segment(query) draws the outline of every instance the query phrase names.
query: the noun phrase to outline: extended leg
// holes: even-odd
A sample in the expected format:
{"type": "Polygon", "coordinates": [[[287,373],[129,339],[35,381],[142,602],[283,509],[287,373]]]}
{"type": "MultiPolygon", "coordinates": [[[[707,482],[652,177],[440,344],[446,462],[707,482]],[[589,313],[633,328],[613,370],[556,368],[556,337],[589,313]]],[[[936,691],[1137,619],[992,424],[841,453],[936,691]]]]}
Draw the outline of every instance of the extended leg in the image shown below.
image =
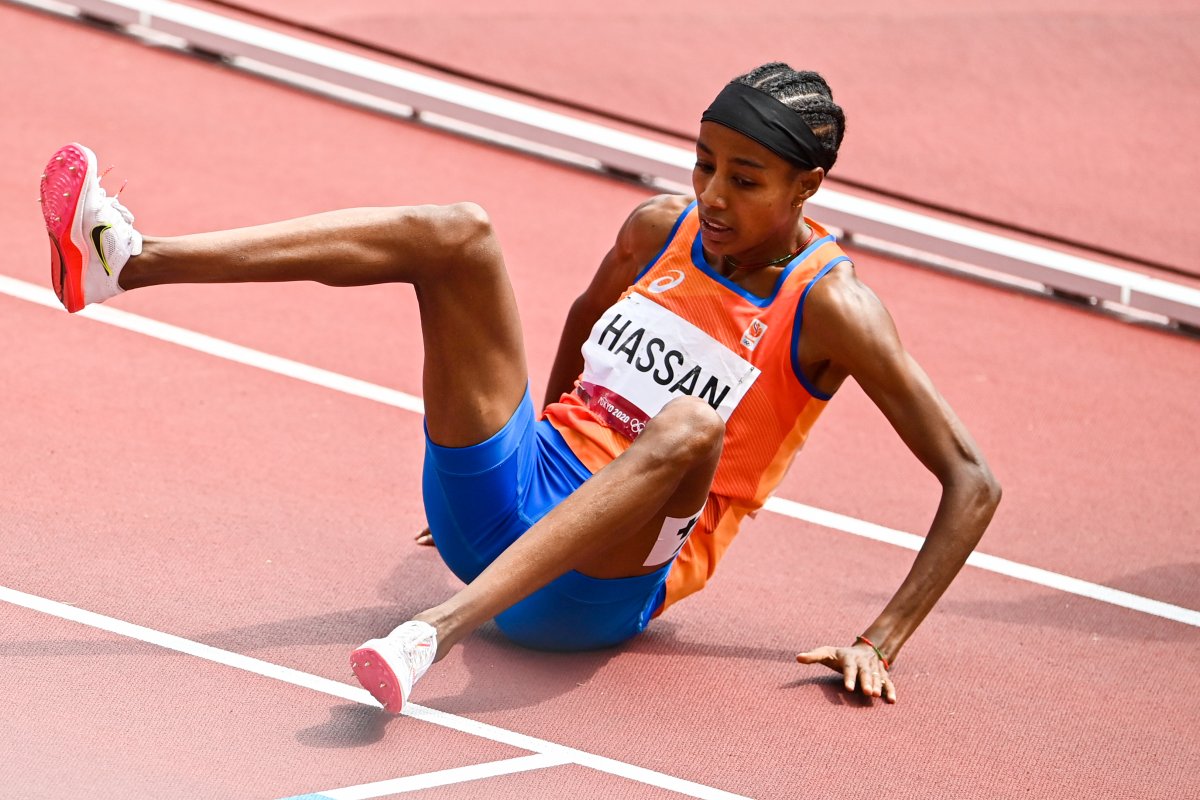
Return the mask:
{"type": "Polygon", "coordinates": [[[168,238],[145,237],[133,226],[134,215],[100,186],[95,153],[79,143],[60,147],[47,164],[40,183],[43,216],[51,243],[51,281],[63,305],[71,313],[129,290],[158,284],[311,280],[337,286],[400,282],[413,284],[420,305],[426,360],[424,383],[428,430],[435,443],[450,447],[468,446],[487,439],[504,425],[523,397],[528,379],[518,314],[503,260],[486,214],[476,205],[349,209],[241,229],[168,238]]]}

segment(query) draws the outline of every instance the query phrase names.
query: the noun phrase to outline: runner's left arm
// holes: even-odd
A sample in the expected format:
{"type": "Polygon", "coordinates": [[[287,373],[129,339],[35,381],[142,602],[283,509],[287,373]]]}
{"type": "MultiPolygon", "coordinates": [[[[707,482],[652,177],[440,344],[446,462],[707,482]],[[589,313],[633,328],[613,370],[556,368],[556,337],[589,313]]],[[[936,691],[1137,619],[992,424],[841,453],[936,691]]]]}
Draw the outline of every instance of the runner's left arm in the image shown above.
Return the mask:
{"type": "Polygon", "coordinates": [[[847,269],[833,272],[814,289],[805,310],[805,327],[821,332],[819,350],[827,358],[832,374],[852,376],[912,451],[942,485],[941,500],[924,542],[904,581],[875,621],[861,632],[864,639],[846,647],[821,647],[797,657],[803,663],[821,663],[843,673],[846,689],[895,701],[895,688],[882,661],[892,664],[902,647],[951,583],[983,534],[1000,500],[1001,490],[975,441],[916,361],[903,347],[893,321],[880,300],[847,269]]]}

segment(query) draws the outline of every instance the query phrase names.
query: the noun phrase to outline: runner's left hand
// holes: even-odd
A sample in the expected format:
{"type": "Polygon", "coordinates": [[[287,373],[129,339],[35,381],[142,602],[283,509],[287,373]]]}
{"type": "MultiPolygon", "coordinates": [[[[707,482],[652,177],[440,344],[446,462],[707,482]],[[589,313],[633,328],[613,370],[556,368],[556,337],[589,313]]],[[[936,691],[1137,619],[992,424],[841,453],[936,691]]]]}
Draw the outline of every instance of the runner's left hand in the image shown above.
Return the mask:
{"type": "Polygon", "coordinates": [[[435,544],[429,528],[425,527],[414,539],[416,544],[422,546],[435,546],[435,544]]]}
{"type": "Polygon", "coordinates": [[[897,698],[895,687],[886,669],[872,648],[861,643],[848,647],[822,646],[796,656],[797,661],[803,664],[821,664],[843,674],[845,690],[852,692],[859,690],[867,697],[881,697],[889,703],[895,703],[897,698]]]}

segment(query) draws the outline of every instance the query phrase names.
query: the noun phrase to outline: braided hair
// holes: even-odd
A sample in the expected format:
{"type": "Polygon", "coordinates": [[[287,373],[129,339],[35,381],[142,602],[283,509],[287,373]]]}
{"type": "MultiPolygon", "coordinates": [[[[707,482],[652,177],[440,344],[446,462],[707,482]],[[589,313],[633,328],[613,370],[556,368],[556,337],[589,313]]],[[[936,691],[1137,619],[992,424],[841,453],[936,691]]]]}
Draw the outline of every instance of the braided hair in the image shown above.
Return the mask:
{"type": "Polygon", "coordinates": [[[814,71],[796,71],[783,62],[773,62],[761,66],[733,80],[766,93],[798,113],[816,136],[831,165],[835,162],[845,131],[845,119],[843,110],[833,100],[832,91],[823,77],[814,71]]]}

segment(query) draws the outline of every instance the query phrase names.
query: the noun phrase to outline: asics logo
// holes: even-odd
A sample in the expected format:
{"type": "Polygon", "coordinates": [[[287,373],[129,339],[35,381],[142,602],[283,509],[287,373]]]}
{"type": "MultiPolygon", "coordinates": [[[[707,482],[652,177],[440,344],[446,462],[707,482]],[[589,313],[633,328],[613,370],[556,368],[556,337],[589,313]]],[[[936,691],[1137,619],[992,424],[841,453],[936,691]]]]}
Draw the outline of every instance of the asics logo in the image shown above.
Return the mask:
{"type": "Polygon", "coordinates": [[[107,224],[103,224],[92,227],[91,234],[92,241],[98,254],[103,268],[107,275],[111,277],[113,273],[107,261],[102,241],[102,237],[105,231],[109,230],[112,226],[107,224]]]}
{"type": "Polygon", "coordinates": [[[647,286],[647,290],[652,293],[662,293],[671,289],[682,283],[685,278],[685,274],[679,270],[670,270],[668,275],[664,276],[653,281],[647,286]]]}

